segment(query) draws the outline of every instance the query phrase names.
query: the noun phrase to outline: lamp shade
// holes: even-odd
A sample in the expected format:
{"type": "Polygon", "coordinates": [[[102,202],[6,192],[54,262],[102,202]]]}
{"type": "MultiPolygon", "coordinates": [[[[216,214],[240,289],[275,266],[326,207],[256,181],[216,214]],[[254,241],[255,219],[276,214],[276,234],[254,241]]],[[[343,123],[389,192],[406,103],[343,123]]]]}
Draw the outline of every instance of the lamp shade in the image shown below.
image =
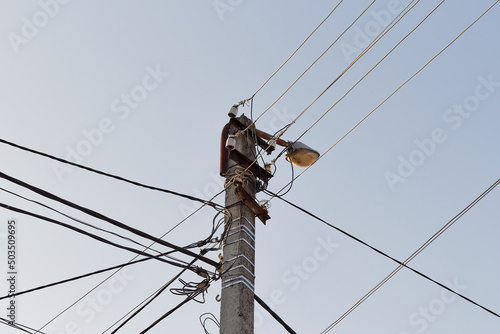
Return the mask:
{"type": "Polygon", "coordinates": [[[320,156],[319,152],[300,142],[296,142],[287,147],[286,160],[299,167],[307,167],[313,164],[320,156]]]}

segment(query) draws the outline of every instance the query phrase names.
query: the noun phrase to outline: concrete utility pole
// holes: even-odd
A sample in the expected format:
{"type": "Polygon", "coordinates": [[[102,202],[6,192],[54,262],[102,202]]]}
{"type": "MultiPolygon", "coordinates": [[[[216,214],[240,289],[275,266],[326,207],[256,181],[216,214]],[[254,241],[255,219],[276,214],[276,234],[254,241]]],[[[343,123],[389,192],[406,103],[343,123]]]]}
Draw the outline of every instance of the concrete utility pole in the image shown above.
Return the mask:
{"type": "MultiPolygon", "coordinates": [[[[242,188],[251,198],[255,198],[256,189],[255,180],[246,177],[237,179],[235,183],[226,188],[225,205],[231,216],[231,227],[226,241],[223,248],[223,269],[225,273],[222,279],[220,330],[220,334],[249,334],[254,333],[254,307],[255,253],[255,214],[244,202],[238,193],[242,188]]],[[[240,153],[250,161],[255,160],[255,144],[250,136],[251,130],[237,137],[234,150],[240,153]]],[[[235,161],[229,157],[225,159],[221,159],[221,163],[225,163],[226,167],[221,165],[221,169],[225,170],[226,182],[236,175],[238,168],[240,172],[244,170],[239,162],[235,161]]],[[[236,119],[247,127],[251,123],[245,115],[236,119]]],[[[230,134],[236,133],[239,129],[233,124],[228,124],[230,134]]],[[[229,154],[229,151],[222,150],[221,154],[229,154]]]]}

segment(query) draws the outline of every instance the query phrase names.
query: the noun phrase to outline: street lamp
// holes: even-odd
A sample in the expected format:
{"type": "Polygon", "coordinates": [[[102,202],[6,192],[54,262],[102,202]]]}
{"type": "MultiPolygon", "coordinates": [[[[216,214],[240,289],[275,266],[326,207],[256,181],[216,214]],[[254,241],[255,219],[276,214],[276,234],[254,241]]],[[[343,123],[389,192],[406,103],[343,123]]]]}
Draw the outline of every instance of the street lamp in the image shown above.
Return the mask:
{"type": "Polygon", "coordinates": [[[290,162],[294,165],[300,167],[306,167],[310,166],[317,161],[320,155],[317,151],[304,144],[301,142],[297,142],[293,143],[289,143],[287,147],[286,155],[285,156],[286,160],[290,162]]]}

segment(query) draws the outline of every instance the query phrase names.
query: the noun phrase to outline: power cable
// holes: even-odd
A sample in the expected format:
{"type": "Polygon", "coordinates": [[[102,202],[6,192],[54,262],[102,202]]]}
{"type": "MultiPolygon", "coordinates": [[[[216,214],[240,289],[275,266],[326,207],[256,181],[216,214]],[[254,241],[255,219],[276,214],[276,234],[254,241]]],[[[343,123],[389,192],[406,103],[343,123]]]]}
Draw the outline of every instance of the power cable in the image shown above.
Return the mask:
{"type": "MultiPolygon", "coordinates": [[[[96,289],[103,284],[121,270],[120,268],[106,278],[75,301],[71,304],[61,311],[46,323],[37,331],[39,331],[47,326],[83,299],[96,289]]],[[[171,228],[160,237],[160,239],[164,237],[191,217],[199,211],[208,204],[204,203],[197,209],[183,219],[178,223],[171,228]]],[[[213,196],[209,201],[213,201],[217,197],[224,192],[225,188],[218,193],[213,196]]],[[[154,241],[147,247],[149,248],[153,246],[155,243],[154,241]]],[[[137,255],[128,262],[130,262],[136,259],[139,256],[137,255]]]]}
{"type": "MultiPolygon", "coordinates": [[[[387,53],[365,74],[339,99],[328,109],[324,113],[307,129],[294,141],[296,142],[306,134],[310,130],[330,111],[351,92],[360,82],[364,79],[383,61],[408,37],[422,24],[443,4],[445,0],[442,0],[438,5],[417,24],[411,31],[407,34],[387,53]]],[[[416,5],[418,1],[412,7],[416,5]]]]}
{"type": "MultiPolygon", "coordinates": [[[[270,191],[265,191],[268,193],[290,205],[306,214],[330,227],[350,238],[367,247],[381,255],[406,268],[420,276],[435,284],[460,297],[472,303],[473,304],[482,308],[493,314],[498,316],[496,313],[482,306],[465,296],[453,290],[448,287],[417,270],[409,266],[393,257],[362,240],[349,233],[334,225],[329,223],[316,215],[305,209],[283,198],[283,197],[273,193],[270,191]]],[[[492,190],[500,181],[499,179],[492,187],[488,188],[488,192],[492,190]]]]}
{"type": "Polygon", "coordinates": [[[154,322],[145,329],[144,330],[139,333],[141,334],[145,334],[163,320],[169,316],[173,313],[178,309],[191,300],[193,299],[190,297],[185,298],[183,301],[173,308],[167,312],[154,322]]]}
{"type": "MultiPolygon", "coordinates": [[[[393,92],[366,115],[355,125],[346,133],[332,145],[322,154],[318,158],[315,163],[307,167],[291,181],[278,191],[278,193],[287,187],[292,182],[296,180],[323,157],[339,143],[359,126],[363,122],[380,107],[386,102],[411,80],[416,76],[449,47],[479,20],[497,4],[500,0],[496,0],[493,4],[468,26],[448,44],[442,49],[404,82],[396,88],[393,92]]],[[[269,202],[272,198],[266,201],[269,202]]]]}
{"type": "MultiPolygon", "coordinates": [[[[128,313],[113,324],[102,333],[103,334],[110,330],[110,329],[125,317],[130,314],[133,310],[138,309],[134,313],[123,322],[115,329],[110,333],[112,334],[116,333],[126,324],[140,313],[176,280],[187,270],[185,268],[181,271],[165,284],[159,289],[147,298],[137,306],[135,307],[128,313]],[[142,304],[143,304],[139,309],[138,307],[142,304]]],[[[197,259],[193,259],[190,264],[191,266],[197,259]]]]}
{"type": "Polygon", "coordinates": [[[121,245],[110,241],[104,238],[73,226],[56,220],[54,219],[37,214],[21,209],[2,203],[0,203],[0,207],[4,208],[11,211],[26,215],[42,220],[61,226],[87,236],[91,238],[106,244],[135,253],[139,255],[146,256],[168,264],[182,268],[186,268],[196,273],[206,273],[207,271],[199,267],[194,267],[194,268],[175,262],[164,259],[160,257],[156,257],[148,253],[126,246],[121,245]]]}
{"type": "MultiPolygon", "coordinates": [[[[369,43],[361,53],[313,100],[292,122],[285,126],[283,130],[281,130],[279,134],[273,137],[273,139],[269,141],[268,147],[259,154],[252,164],[250,164],[248,168],[255,164],[265,151],[275,143],[298,119],[318,100],[362,57],[388,32],[411,10],[416,6],[420,0],[413,0],[379,33],[373,41],[369,43]]],[[[341,99],[342,99],[388,55],[388,53],[384,58],[354,85],[341,99]]],[[[358,17],[342,34],[354,24],[369,8],[374,3],[372,2],[358,17]]],[[[238,135],[246,131],[255,121],[252,124],[237,134],[238,135]]],[[[430,15],[429,14],[412,32],[430,15]]],[[[399,45],[409,34],[398,43],[399,45]]],[[[442,4],[443,0],[433,11],[442,4]]],[[[390,53],[396,48],[394,47],[389,53],[390,53]]],[[[287,149],[285,148],[280,155],[287,149]]],[[[335,106],[340,100],[333,105],[335,106]]],[[[327,112],[333,108],[332,106],[327,112]]],[[[328,51],[329,47],[325,52],[328,51]]]]}
{"type": "Polygon", "coordinates": [[[254,297],[255,301],[260,305],[267,311],[268,311],[271,316],[286,329],[288,333],[292,334],[296,334],[296,332],[283,320],[265,303],[262,299],[255,294],[254,297]]]}
{"type": "MultiPolygon", "coordinates": [[[[13,322],[4,318],[0,317],[0,323],[10,327],[26,333],[33,334],[33,331],[37,331],[34,329],[16,322],[13,322]]],[[[37,332],[35,333],[45,334],[47,334],[42,332],[37,332]]]]}
{"type": "MultiPolygon", "coordinates": [[[[280,138],[303,114],[326,93],[345,73],[360,59],[388,32],[412,9],[416,6],[420,0],[414,0],[408,4],[391,22],[388,26],[383,29],[372,42],[367,45],[363,51],[322,91],[292,122],[276,137],[276,139],[280,138]]],[[[368,9],[366,7],[365,11],[368,9]]],[[[369,5],[373,4],[373,2],[369,5]]]]}
{"type": "MultiPolygon", "coordinates": [[[[326,53],[330,50],[333,46],[357,21],[374,3],[377,0],[373,0],[357,17],[349,26],[342,31],[342,32],[318,58],[304,70],[300,76],[284,91],[279,97],[254,120],[252,119],[253,122],[246,128],[242,132],[246,131],[253,125],[268,111],[296,84],[326,53]]],[[[253,99],[253,95],[252,97],[249,99],[253,99]]],[[[337,8],[335,6],[334,10],[337,8]]],[[[337,6],[341,4],[339,3],[337,6]]],[[[332,11],[329,15],[333,12],[332,11]]]]}
{"type": "MultiPolygon", "coordinates": [[[[88,227],[90,227],[99,231],[113,235],[120,238],[131,242],[148,249],[150,249],[146,246],[130,238],[123,236],[119,234],[96,226],[85,222],[79,219],[73,217],[58,210],[40,202],[34,200],[5,189],[0,187],[0,190],[15,196],[48,209],[70,219],[88,227]]],[[[159,251],[152,249],[154,252],[160,253],[159,251]]]]}
{"type": "Polygon", "coordinates": [[[166,193],[202,203],[203,203],[212,207],[218,207],[223,208],[219,204],[204,200],[190,195],[184,194],[170,190],[153,186],[148,185],[135,181],[124,178],[123,177],[104,172],[93,168],[88,167],[63,159],[32,149],[25,147],[3,139],[0,139],[0,143],[6,144],[19,149],[35,154],[69,165],[92,172],[101,175],[122,181],[131,184],[148,189],[166,193]]]}
{"type": "Polygon", "coordinates": [[[91,216],[107,222],[115,226],[133,233],[144,238],[154,241],[159,244],[170,248],[189,256],[199,258],[200,260],[217,268],[219,264],[211,259],[198,255],[188,250],[155,237],[147,233],[127,225],[97,212],[74,203],[64,199],[42,189],[36,187],[10,176],[0,172],[0,178],[3,178],[13,183],[28,189],[38,194],[58,202],[85,213],[91,216]]]}
{"type": "MultiPolygon", "coordinates": [[[[121,269],[128,266],[146,261],[169,254],[176,251],[169,251],[169,252],[157,255],[151,257],[147,257],[142,259],[129,262],[107,268],[95,271],[81,275],[66,279],[55,282],[48,284],[25,290],[8,295],[1,297],[0,296],[0,300],[18,296],[48,288],[59,285],[71,282],[85,278],[119,268],[121,269]]],[[[185,267],[183,270],[187,270],[185,267]]]]}
{"type": "MultiPolygon", "coordinates": [[[[500,184],[500,178],[495,183],[486,190],[473,201],[464,209],[449,221],[425,242],[412,254],[394,270],[373,288],[360,299],[347,311],[321,333],[324,334],[328,332],[345,318],[367,299],[397,273],[426,248],[449,228],[464,215],[499,184],[500,184]]],[[[459,296],[465,300],[475,305],[493,315],[500,318],[500,315],[485,307],[475,302],[459,293],[453,291],[440,284],[441,287],[443,287],[459,296]]]]}
{"type": "MultiPolygon", "coordinates": [[[[282,69],[285,65],[299,50],[309,39],[321,26],[334,12],[339,6],[343,1],[344,0],[340,0],[340,1],[329,13],[320,23],[307,37],[298,47],[286,60],[282,65],[278,67],[278,68],[257,90],[251,97],[243,101],[238,105],[240,105],[252,100],[261,89],[282,69]]],[[[261,115],[256,119],[257,120],[261,115]]]]}

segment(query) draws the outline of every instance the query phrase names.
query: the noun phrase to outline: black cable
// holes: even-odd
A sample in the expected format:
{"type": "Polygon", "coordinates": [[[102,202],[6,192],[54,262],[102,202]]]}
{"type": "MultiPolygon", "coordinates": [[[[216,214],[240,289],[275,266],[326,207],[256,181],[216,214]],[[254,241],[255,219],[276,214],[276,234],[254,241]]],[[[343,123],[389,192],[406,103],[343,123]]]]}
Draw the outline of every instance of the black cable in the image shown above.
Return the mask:
{"type": "Polygon", "coordinates": [[[207,273],[207,271],[198,267],[192,268],[178,263],[163,259],[160,257],[156,257],[148,253],[129,247],[118,244],[110,241],[106,239],[83,230],[65,223],[58,221],[54,219],[33,213],[23,210],[0,202],[0,207],[16,212],[37,218],[72,230],[92,238],[103,243],[111,245],[115,247],[130,251],[136,254],[146,256],[168,264],[182,268],[187,268],[192,271],[196,273],[202,272],[207,273]]]}
{"type": "MultiPolygon", "coordinates": [[[[493,311],[481,305],[467,297],[457,292],[413,268],[392,257],[384,252],[372,246],[349,233],[329,223],[308,211],[289,201],[269,191],[268,192],[290,205],[332,228],[354,240],[368,247],[378,253],[415,273],[420,276],[434,283],[444,289],[456,295],[495,316],[500,318],[500,315],[493,311]]],[[[491,186],[463,210],[449,221],[452,221],[458,219],[473,206],[478,202],[499,184],[500,184],[500,178],[491,186]]]]}
{"type": "Polygon", "coordinates": [[[130,238],[126,237],[114,232],[100,228],[96,226],[85,222],[79,219],[73,217],[58,210],[40,202],[33,200],[0,187],[0,190],[6,192],[15,196],[48,209],[74,221],[102,232],[104,232],[118,237],[136,244],[145,248],[146,249],[150,249],[160,254],[161,252],[158,251],[138,242],[130,238]]]}
{"type": "Polygon", "coordinates": [[[189,301],[192,300],[191,297],[188,297],[176,306],[163,315],[149,326],[147,328],[140,332],[140,334],[143,334],[147,332],[155,326],[160,322],[169,316],[178,309],[189,301]]]}
{"type": "Polygon", "coordinates": [[[220,264],[213,260],[202,256],[178,246],[153,236],[147,233],[137,229],[115,220],[97,212],[64,199],[42,189],[36,187],[10,176],[0,172],[0,177],[30,190],[38,194],[71,207],[94,217],[105,221],[113,225],[121,228],[162,245],[178,251],[179,252],[192,257],[200,259],[200,260],[217,268],[220,264]]]}
{"type": "MultiPolygon", "coordinates": [[[[95,271],[85,274],[66,279],[37,287],[7,295],[0,298],[1,300],[22,295],[24,294],[33,292],[47,288],[74,281],[85,278],[112,270],[120,268],[121,269],[130,265],[148,261],[152,259],[166,255],[176,251],[169,251],[169,252],[153,256],[154,257],[149,257],[125,263],[111,267],[95,271]]],[[[186,268],[182,270],[187,270],[186,268]]]]}
{"type": "Polygon", "coordinates": [[[288,333],[295,334],[297,333],[288,325],[260,298],[255,294],[254,293],[254,298],[263,308],[269,312],[271,316],[283,326],[288,332],[288,333]]]}
{"type": "Polygon", "coordinates": [[[27,333],[33,334],[34,333],[47,334],[42,332],[41,332],[34,329],[30,327],[20,324],[16,322],[12,323],[8,320],[4,318],[0,317],[0,323],[16,329],[24,332],[27,333]],[[27,331],[30,330],[34,332],[27,331]]]}
{"type": "Polygon", "coordinates": [[[42,156],[62,163],[70,165],[101,175],[112,178],[141,187],[148,189],[162,192],[177,196],[202,203],[214,207],[223,207],[216,203],[198,198],[190,195],[184,194],[170,190],[162,188],[151,186],[144,184],[115,175],[104,172],[88,167],[63,159],[35,150],[13,143],[3,139],[0,139],[0,143],[6,144],[19,149],[42,156]]]}
{"type": "MultiPolygon", "coordinates": [[[[185,269],[181,271],[169,281],[158,290],[154,293],[154,295],[150,297],[148,301],[135,312],[128,318],[117,327],[111,334],[114,334],[126,324],[135,317],[142,311],[164,291],[177,279],[187,270],[185,269]]],[[[190,264],[190,265],[194,264],[195,261],[196,263],[196,259],[193,259],[190,264]]]]}

